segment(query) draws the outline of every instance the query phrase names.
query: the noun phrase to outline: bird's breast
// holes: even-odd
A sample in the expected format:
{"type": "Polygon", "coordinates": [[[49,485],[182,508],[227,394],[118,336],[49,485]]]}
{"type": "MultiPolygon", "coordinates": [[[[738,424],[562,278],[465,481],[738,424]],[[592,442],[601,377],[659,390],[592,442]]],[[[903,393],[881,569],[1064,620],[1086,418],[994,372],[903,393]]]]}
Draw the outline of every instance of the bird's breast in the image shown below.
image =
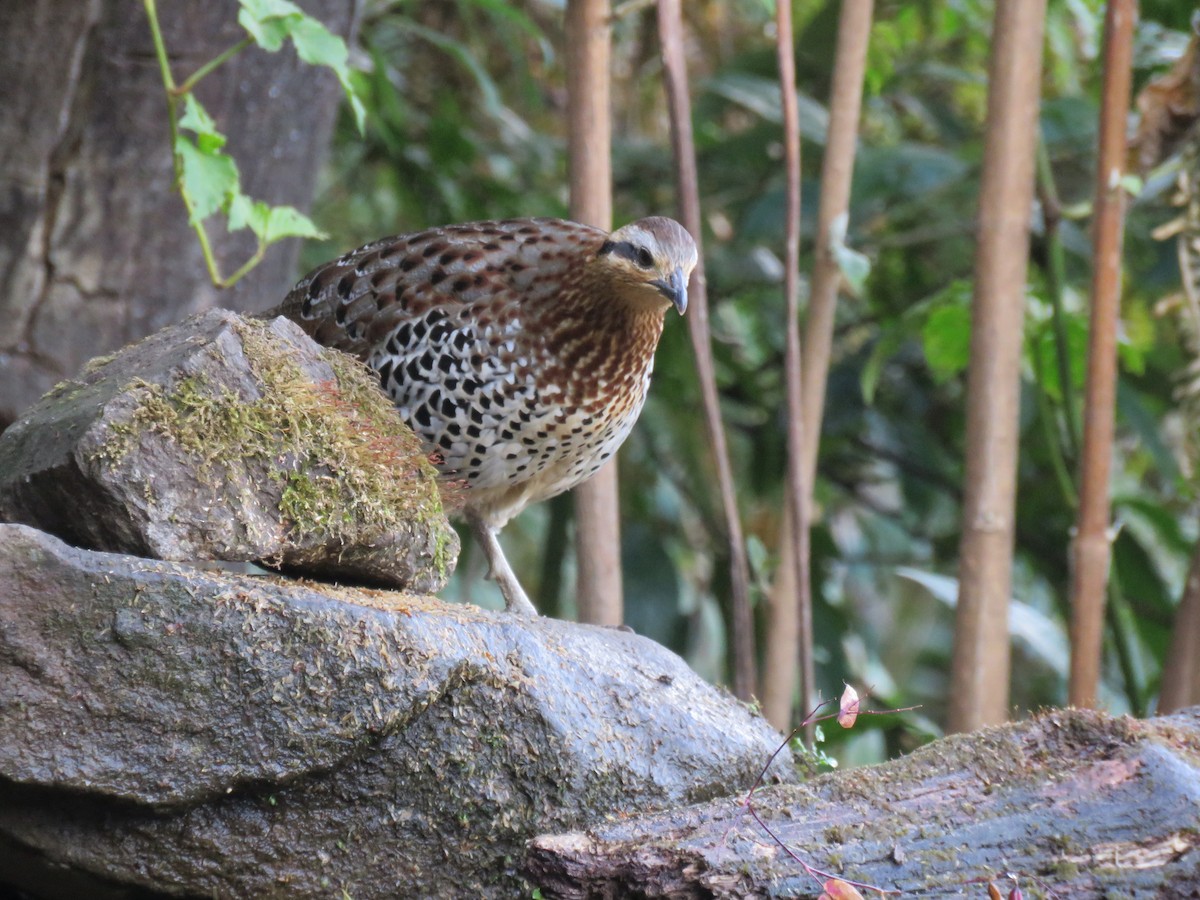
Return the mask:
{"type": "Polygon", "coordinates": [[[633,334],[620,337],[602,330],[590,336],[572,326],[556,334],[531,317],[527,322],[519,315],[483,318],[461,309],[455,314],[436,308],[397,329],[367,358],[404,418],[434,451],[440,468],[448,477],[461,481],[468,495],[525,485],[528,503],[560,493],[588,478],[613,455],[629,433],[643,405],[649,383],[656,333],[650,346],[639,354],[633,334]]]}

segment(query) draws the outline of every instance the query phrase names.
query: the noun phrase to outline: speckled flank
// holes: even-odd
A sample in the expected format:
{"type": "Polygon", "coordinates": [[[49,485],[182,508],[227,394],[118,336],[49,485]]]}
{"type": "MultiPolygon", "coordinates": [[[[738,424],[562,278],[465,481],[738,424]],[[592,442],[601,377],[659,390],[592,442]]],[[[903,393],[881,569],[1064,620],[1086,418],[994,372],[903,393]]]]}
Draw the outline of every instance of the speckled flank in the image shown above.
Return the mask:
{"type": "Polygon", "coordinates": [[[321,267],[299,282],[276,313],[294,319],[320,342],[355,354],[375,369],[402,416],[425,441],[445,474],[464,483],[466,509],[497,529],[529,503],[551,497],[591,477],[627,437],[644,403],[664,316],[672,301],[662,286],[674,274],[685,282],[697,258],[692,238],[673,220],[649,217],[609,234],[590,227],[556,219],[528,219],[455,225],[376,241],[321,267]]]}

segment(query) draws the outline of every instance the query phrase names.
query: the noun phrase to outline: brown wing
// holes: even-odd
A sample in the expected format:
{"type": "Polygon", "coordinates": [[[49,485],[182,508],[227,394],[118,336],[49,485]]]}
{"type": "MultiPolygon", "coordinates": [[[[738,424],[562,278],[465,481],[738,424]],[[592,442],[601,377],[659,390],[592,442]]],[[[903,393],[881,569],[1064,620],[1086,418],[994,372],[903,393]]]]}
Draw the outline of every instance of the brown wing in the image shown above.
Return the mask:
{"type": "Polygon", "coordinates": [[[294,287],[282,304],[264,315],[283,315],[297,322],[321,344],[337,348],[365,359],[405,323],[420,319],[434,307],[476,307],[481,318],[502,316],[506,307],[518,314],[521,306],[553,298],[587,257],[595,254],[607,235],[598,229],[558,219],[521,219],[454,225],[376,240],[314,270],[294,287]]]}

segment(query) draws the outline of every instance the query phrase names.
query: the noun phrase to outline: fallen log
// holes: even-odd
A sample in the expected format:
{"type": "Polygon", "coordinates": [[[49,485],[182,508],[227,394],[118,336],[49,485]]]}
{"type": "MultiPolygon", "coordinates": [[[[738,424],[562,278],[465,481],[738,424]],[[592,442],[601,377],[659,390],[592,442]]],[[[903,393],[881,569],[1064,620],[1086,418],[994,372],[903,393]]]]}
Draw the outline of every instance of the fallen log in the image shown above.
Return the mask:
{"type": "Polygon", "coordinates": [[[1028,721],[940,740],[902,759],[877,766],[837,772],[801,785],[771,786],[745,795],[610,823],[584,831],[538,837],[529,844],[522,872],[548,898],[777,898],[817,897],[825,880],[835,876],[909,897],[987,896],[990,881],[1006,896],[1017,886],[1024,897],[1200,897],[1200,710],[1199,706],[1170,717],[1138,720],[1079,710],[1055,710],[1028,721]]]}

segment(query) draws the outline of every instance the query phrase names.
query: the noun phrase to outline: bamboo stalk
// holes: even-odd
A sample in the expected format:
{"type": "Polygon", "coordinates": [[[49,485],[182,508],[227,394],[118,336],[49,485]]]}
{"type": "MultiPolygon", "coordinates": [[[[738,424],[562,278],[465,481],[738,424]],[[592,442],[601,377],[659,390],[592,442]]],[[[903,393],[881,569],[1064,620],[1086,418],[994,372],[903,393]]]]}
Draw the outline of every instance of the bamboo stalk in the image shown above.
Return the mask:
{"type": "Polygon", "coordinates": [[[1073,551],[1073,574],[1071,596],[1071,659],[1068,699],[1075,706],[1095,707],[1100,676],[1105,593],[1110,567],[1109,485],[1115,418],[1117,370],[1117,337],[1121,284],[1121,255],[1125,202],[1126,121],[1131,91],[1133,26],[1136,13],[1135,0],[1109,0],[1106,17],[1097,181],[1094,208],[1093,265],[1087,377],[1084,410],[1080,502],[1073,551]]]}
{"type": "MultiPolygon", "coordinates": [[[[802,351],[802,376],[803,438],[802,471],[809,511],[813,508],[813,491],[832,343],[834,316],[841,276],[833,248],[834,233],[847,221],[868,46],[874,5],[873,0],[844,0],[841,8],[829,106],[830,116],[823,161],[813,277],[802,351]]],[[[798,650],[787,642],[796,632],[794,604],[775,600],[776,592],[789,599],[795,589],[791,575],[773,584],[762,693],[764,714],[777,728],[786,728],[791,716],[798,650]]],[[[784,529],[780,573],[794,568],[794,543],[789,519],[784,529]]]]}
{"type": "Polygon", "coordinates": [[[996,0],[989,68],[988,109],[978,225],[967,407],[967,428],[963,520],[948,725],[950,731],[965,731],[1007,719],[1010,666],[1008,616],[1013,551],[1022,334],[1035,158],[1045,0],[996,0]]]}
{"type": "Polygon", "coordinates": [[[1171,642],[1163,669],[1162,685],[1157,710],[1158,714],[1163,715],[1200,702],[1200,544],[1193,555],[1174,624],[1171,642]]]}
{"type": "Polygon", "coordinates": [[[657,10],[659,33],[670,117],[681,220],[697,242],[699,259],[689,287],[688,326],[701,393],[707,435],[712,449],[730,549],[731,573],[733,672],[733,692],[742,700],[750,700],[755,686],[754,626],[749,591],[749,568],[726,437],[721,418],[712,351],[706,278],[704,268],[700,198],[686,60],[684,51],[681,0],[658,0],[657,10]]]}
{"type": "MultiPolygon", "coordinates": [[[[568,0],[565,20],[570,216],[576,220],[602,228],[611,229],[612,205],[610,78],[611,37],[609,0],[568,0]]],[[[615,457],[591,479],[575,490],[576,511],[577,597],[579,621],[614,626],[622,624],[623,614],[617,467],[615,457]]]]}
{"type": "Polygon", "coordinates": [[[813,655],[808,496],[803,467],[804,429],[802,379],[802,353],[799,326],[799,261],[801,194],[801,149],[793,42],[794,32],[790,0],[779,0],[776,7],[777,49],[783,118],[784,162],[786,173],[785,263],[784,287],[786,304],[785,370],[788,460],[787,483],[787,514],[792,524],[792,575],[795,585],[795,634],[788,638],[796,645],[800,677],[800,700],[803,710],[815,707],[815,676],[813,655]]]}
{"type": "Polygon", "coordinates": [[[841,273],[833,250],[833,240],[840,222],[844,224],[848,215],[863,88],[873,12],[874,0],[843,0],[840,19],[829,108],[829,122],[822,168],[814,266],[803,350],[804,437],[804,480],[810,495],[813,489],[826,390],[838,289],[841,283],[841,273]]]}

